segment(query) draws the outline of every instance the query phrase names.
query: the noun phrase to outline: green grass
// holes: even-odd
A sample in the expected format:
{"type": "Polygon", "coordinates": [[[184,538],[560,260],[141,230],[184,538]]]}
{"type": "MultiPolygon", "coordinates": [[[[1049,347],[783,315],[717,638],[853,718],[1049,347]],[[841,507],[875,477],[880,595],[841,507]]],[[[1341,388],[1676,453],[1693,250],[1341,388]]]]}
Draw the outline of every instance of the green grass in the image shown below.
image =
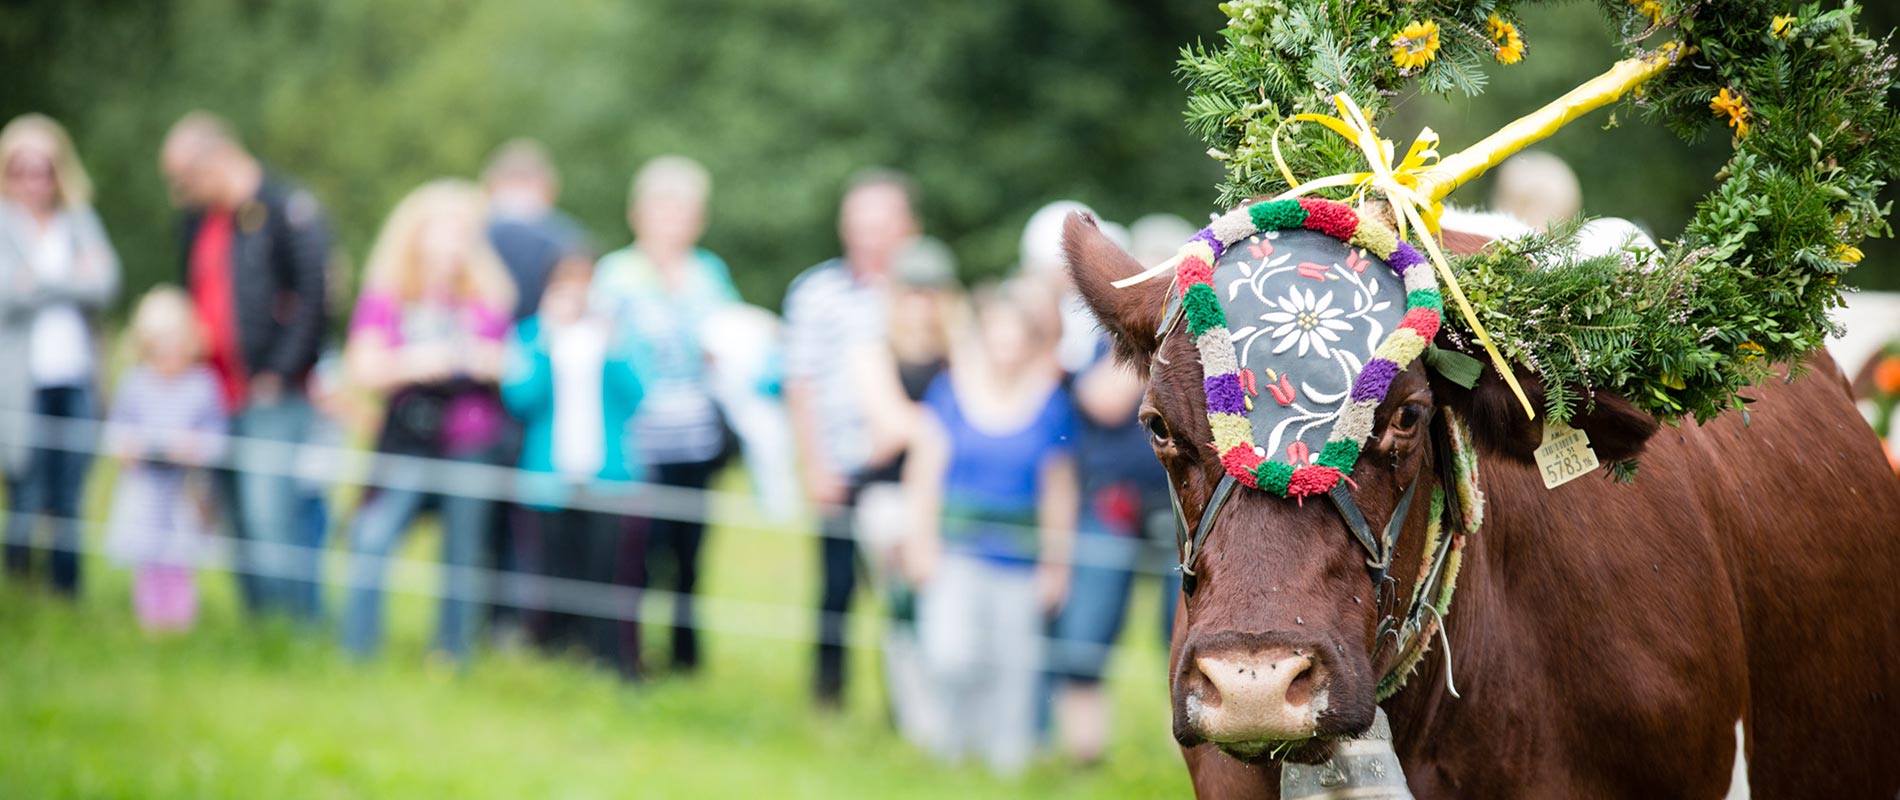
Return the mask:
{"type": "MultiPolygon", "coordinates": [[[[485,651],[465,674],[429,662],[422,654],[434,609],[423,596],[395,597],[390,647],[372,664],[351,663],[329,637],[241,620],[227,575],[203,575],[206,607],[196,632],[160,639],[142,634],[132,619],[125,573],[94,557],[86,565],[87,594],[76,606],[19,586],[0,586],[0,798],[240,798],[1157,797],[1186,795],[1186,776],[1170,740],[1153,585],[1143,584],[1131,613],[1132,642],[1117,653],[1111,688],[1118,705],[1111,757],[1101,768],[1082,772],[1048,757],[1020,780],[997,779],[975,767],[942,767],[895,736],[884,722],[873,650],[855,651],[850,709],[838,717],[815,714],[807,701],[810,647],[789,639],[809,635],[809,628],[769,638],[709,632],[704,674],[626,686],[581,665],[524,653],[485,651]]],[[[707,595],[753,602],[805,606],[815,597],[815,548],[809,538],[721,528],[705,553],[707,595]]],[[[404,557],[427,558],[436,544],[425,531],[406,546],[404,557]]],[[[862,642],[873,633],[866,618],[856,631],[862,642]]]]}

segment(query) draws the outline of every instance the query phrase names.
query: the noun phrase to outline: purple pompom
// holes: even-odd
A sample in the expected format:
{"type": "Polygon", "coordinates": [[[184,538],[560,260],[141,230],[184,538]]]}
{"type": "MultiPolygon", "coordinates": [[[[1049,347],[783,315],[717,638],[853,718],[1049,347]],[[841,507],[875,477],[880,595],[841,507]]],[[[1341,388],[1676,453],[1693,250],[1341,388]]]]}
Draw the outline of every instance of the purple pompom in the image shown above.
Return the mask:
{"type": "Polygon", "coordinates": [[[1246,414],[1245,396],[1236,374],[1224,374],[1207,377],[1204,383],[1209,413],[1246,414]]]}
{"type": "Polygon", "coordinates": [[[1381,357],[1368,360],[1356,380],[1351,393],[1351,401],[1356,402],[1371,400],[1382,400],[1387,392],[1389,385],[1399,372],[1399,366],[1392,361],[1381,357]]]}
{"type": "Polygon", "coordinates": [[[1413,247],[1408,243],[1400,242],[1387,262],[1394,271],[1402,276],[1412,266],[1425,263],[1424,257],[1413,247]]]}
{"type": "Polygon", "coordinates": [[[1191,240],[1199,240],[1207,244],[1212,251],[1214,259],[1217,263],[1223,254],[1225,246],[1213,232],[1211,226],[1199,231],[1191,240]]]}

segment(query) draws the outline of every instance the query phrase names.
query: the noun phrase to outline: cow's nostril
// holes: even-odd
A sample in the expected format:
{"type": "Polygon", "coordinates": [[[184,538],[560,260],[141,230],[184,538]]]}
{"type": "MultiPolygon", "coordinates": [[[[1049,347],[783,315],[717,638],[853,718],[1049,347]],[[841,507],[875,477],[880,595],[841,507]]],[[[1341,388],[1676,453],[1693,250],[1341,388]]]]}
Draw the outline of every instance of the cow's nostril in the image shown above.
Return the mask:
{"type": "Polygon", "coordinates": [[[1292,680],[1288,682],[1285,697],[1286,704],[1293,706],[1305,706],[1312,700],[1318,680],[1319,670],[1314,662],[1307,661],[1294,667],[1295,672],[1292,680]]]}

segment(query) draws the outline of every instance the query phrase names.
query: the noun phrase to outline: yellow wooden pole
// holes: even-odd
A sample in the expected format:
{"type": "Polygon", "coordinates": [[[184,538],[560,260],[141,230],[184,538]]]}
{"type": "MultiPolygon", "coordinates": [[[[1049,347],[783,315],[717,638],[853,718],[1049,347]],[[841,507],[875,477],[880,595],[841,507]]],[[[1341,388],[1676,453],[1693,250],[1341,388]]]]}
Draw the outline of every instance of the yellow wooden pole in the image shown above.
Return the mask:
{"type": "Polygon", "coordinates": [[[1548,137],[1566,124],[1591,111],[1618,100],[1629,91],[1659,74],[1694,51],[1671,41],[1651,56],[1620,61],[1605,73],[1581,85],[1529,115],[1519,118],[1474,145],[1447,157],[1419,176],[1418,191],[1433,200],[1440,200],[1459,186],[1482,175],[1505,159],[1529,145],[1548,137]]]}

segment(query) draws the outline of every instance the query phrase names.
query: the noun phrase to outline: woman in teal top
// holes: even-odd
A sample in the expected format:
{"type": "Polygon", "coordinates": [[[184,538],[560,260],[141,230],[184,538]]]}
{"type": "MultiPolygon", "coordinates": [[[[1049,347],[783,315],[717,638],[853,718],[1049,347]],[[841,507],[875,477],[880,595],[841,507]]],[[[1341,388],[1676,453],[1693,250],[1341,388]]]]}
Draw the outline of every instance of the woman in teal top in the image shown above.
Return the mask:
{"type": "MultiPolygon", "coordinates": [[[[663,485],[705,490],[726,449],[727,428],[712,395],[707,354],[700,341],[701,325],[723,306],[740,301],[725,263],[696,244],[704,230],[711,180],[704,167],[684,157],[668,156],[649,161],[635,177],[630,194],[628,218],[635,242],[599,260],[592,300],[650,355],[645,397],[632,422],[632,434],[640,441],[648,476],[663,485]]],[[[704,528],[704,505],[689,510],[695,520],[650,520],[647,565],[650,572],[671,573],[678,597],[672,641],[672,666],[688,673],[698,666],[698,644],[692,620],[692,601],[704,528]]]]}

